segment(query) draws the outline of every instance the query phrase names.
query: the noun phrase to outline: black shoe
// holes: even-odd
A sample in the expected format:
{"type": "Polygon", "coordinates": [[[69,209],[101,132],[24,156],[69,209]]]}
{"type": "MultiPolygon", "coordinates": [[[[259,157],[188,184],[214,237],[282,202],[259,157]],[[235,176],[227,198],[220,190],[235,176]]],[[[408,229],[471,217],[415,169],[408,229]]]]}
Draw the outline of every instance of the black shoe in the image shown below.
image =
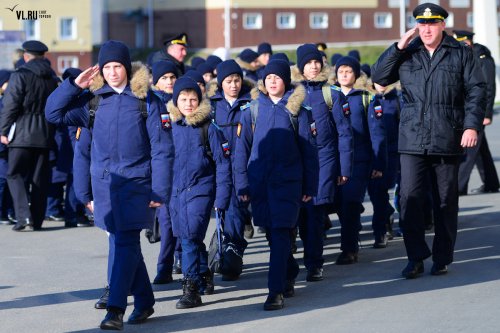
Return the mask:
{"type": "Polygon", "coordinates": [[[94,225],[86,216],[76,217],[76,223],[77,227],[92,227],[94,225]]]}
{"type": "Polygon", "coordinates": [[[18,222],[15,216],[14,216],[10,214],[9,213],[7,217],[8,219],[11,223],[12,224],[16,224],[18,222]]]}
{"type": "Polygon", "coordinates": [[[283,294],[269,294],[264,304],[264,310],[269,311],[282,309],[284,306],[284,301],[283,294]]]}
{"type": "Polygon", "coordinates": [[[72,219],[68,220],[66,220],[64,226],[66,228],[76,228],[77,226],[76,220],[72,219]]]}
{"type": "Polygon", "coordinates": [[[180,259],[176,258],[174,263],[172,273],[175,274],[182,274],[182,270],[181,261],[180,259]]]}
{"type": "Polygon", "coordinates": [[[289,298],[294,296],[295,294],[295,290],[294,288],[295,284],[295,280],[288,280],[286,281],[285,290],[282,297],[287,298],[289,298]]]}
{"type": "Polygon", "coordinates": [[[249,225],[245,225],[244,232],[244,238],[251,239],[253,238],[254,234],[254,228],[251,224],[249,225]]]}
{"type": "Polygon", "coordinates": [[[173,280],[172,275],[168,275],[164,276],[160,275],[156,275],[156,276],[153,281],[153,284],[167,284],[173,282],[173,280]]]}
{"type": "Polygon", "coordinates": [[[203,274],[203,279],[202,284],[199,289],[200,294],[203,295],[210,295],[214,294],[214,282],[213,278],[214,274],[209,270],[203,274]]]}
{"type": "Polygon", "coordinates": [[[100,324],[100,328],[104,330],[123,330],[123,313],[115,311],[109,310],[108,311],[104,319],[100,324]]]}
{"type": "Polygon", "coordinates": [[[358,256],[357,252],[350,252],[342,251],[342,252],[338,257],[336,261],[336,265],[347,265],[356,263],[358,260],[358,256]]]}
{"type": "Polygon", "coordinates": [[[202,305],[202,303],[198,285],[193,280],[189,279],[185,279],[183,282],[183,295],[176,304],[176,309],[184,309],[197,307],[202,305]]]}
{"type": "Polygon", "coordinates": [[[306,281],[311,282],[315,282],[324,280],[323,279],[323,269],[321,268],[315,268],[307,271],[306,281]]]}
{"type": "Polygon", "coordinates": [[[33,227],[33,222],[28,218],[26,219],[17,221],[17,223],[13,226],[12,230],[17,231],[21,231],[25,229],[27,227],[33,227]]]}
{"type": "Polygon", "coordinates": [[[402,272],[402,276],[406,278],[407,279],[413,279],[417,277],[424,272],[424,268],[423,261],[409,261],[407,265],[403,271],[402,272]]]}
{"type": "Polygon", "coordinates": [[[109,297],[109,286],[106,286],[104,290],[104,293],[100,296],[99,300],[95,303],[94,307],[97,309],[105,309],[107,308],[107,304],[109,297]]]}
{"type": "Polygon", "coordinates": [[[373,247],[378,249],[382,248],[386,248],[388,244],[388,238],[386,234],[384,234],[380,236],[375,236],[373,247]]]}
{"type": "Polygon", "coordinates": [[[235,281],[239,279],[239,275],[223,274],[221,278],[223,282],[224,281],[235,281]]]}
{"type": "Polygon", "coordinates": [[[447,274],[448,270],[447,267],[447,265],[442,265],[435,263],[434,262],[432,267],[431,268],[431,272],[430,270],[431,275],[436,275],[434,276],[447,274]]]}
{"type": "Polygon", "coordinates": [[[480,188],[472,189],[471,192],[472,194],[476,194],[493,193],[498,193],[499,191],[499,189],[497,188],[486,188],[484,184],[479,187],[480,188]]]}
{"type": "Polygon", "coordinates": [[[142,311],[135,308],[129,317],[127,323],[130,324],[139,324],[144,322],[154,313],[154,309],[152,307],[150,308],[142,311]]]}
{"type": "Polygon", "coordinates": [[[45,219],[46,220],[50,221],[59,222],[65,221],[65,218],[63,216],[59,215],[48,215],[50,216],[46,216],[45,219]]]}

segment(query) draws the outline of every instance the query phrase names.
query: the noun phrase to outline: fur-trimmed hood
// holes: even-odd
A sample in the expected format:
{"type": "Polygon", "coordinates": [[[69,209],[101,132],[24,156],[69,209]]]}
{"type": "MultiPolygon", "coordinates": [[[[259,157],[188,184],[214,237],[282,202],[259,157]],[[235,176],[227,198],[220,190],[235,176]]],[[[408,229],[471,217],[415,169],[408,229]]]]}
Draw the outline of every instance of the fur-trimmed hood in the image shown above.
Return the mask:
{"type": "Polygon", "coordinates": [[[246,62],[241,59],[242,58],[237,57],[235,60],[238,65],[244,70],[248,71],[252,71],[254,72],[258,70],[260,68],[257,66],[252,66],[251,63],[246,62]]]}
{"type": "MultiPolygon", "coordinates": [[[[131,77],[129,81],[130,88],[134,96],[140,99],[146,98],[149,87],[149,77],[150,77],[148,68],[140,62],[132,62],[131,77]]],[[[90,91],[94,92],[100,89],[105,85],[105,81],[100,71],[94,79],[90,87],[90,91]]]]}
{"type": "Polygon", "coordinates": [[[180,120],[184,117],[186,124],[192,126],[198,126],[204,123],[210,116],[211,110],[211,106],[208,99],[203,99],[201,103],[194,112],[190,115],[185,117],[183,115],[180,111],[178,107],[174,105],[172,100],[167,103],[167,111],[170,113],[171,119],[174,123],[180,120]]]}
{"type": "MultiPolygon", "coordinates": [[[[401,90],[401,86],[400,81],[399,81],[387,86],[384,95],[389,93],[394,90],[401,90]]],[[[367,81],[367,88],[365,89],[374,94],[379,94],[379,92],[375,90],[374,84],[371,78],[370,77],[367,81]]]]}
{"type": "Polygon", "coordinates": [[[325,64],[322,68],[320,72],[315,78],[311,80],[307,80],[304,75],[300,71],[297,65],[295,65],[291,66],[291,76],[292,82],[297,83],[305,81],[316,82],[324,82],[329,80],[331,70],[330,66],[325,64]]]}
{"type": "MultiPolygon", "coordinates": [[[[302,104],[305,99],[306,95],[306,91],[303,85],[296,83],[292,83],[293,92],[288,96],[287,101],[286,107],[293,115],[297,116],[300,112],[302,104]]],[[[258,98],[260,93],[261,93],[267,96],[268,94],[267,89],[266,89],[262,80],[259,80],[257,87],[253,88],[251,92],[251,97],[254,101],[258,98]]]]}
{"type": "MultiPolygon", "coordinates": [[[[216,95],[219,90],[217,79],[216,78],[209,81],[206,85],[206,96],[210,98],[216,95]]],[[[245,91],[250,91],[255,87],[255,83],[252,79],[244,78],[242,82],[242,86],[241,88],[240,95],[241,97],[241,92],[245,93],[245,91]]]]}
{"type": "Polygon", "coordinates": [[[364,90],[368,90],[370,89],[368,86],[368,77],[365,73],[361,73],[360,77],[355,81],[353,88],[356,89],[364,90]]]}

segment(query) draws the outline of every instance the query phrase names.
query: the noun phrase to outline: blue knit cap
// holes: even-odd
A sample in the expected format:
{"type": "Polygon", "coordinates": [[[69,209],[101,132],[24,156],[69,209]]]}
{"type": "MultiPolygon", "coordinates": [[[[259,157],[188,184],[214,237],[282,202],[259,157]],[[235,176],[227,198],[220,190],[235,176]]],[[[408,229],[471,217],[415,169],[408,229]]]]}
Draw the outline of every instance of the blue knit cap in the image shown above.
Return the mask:
{"type": "Polygon", "coordinates": [[[206,61],[206,60],[201,57],[196,56],[191,59],[191,66],[195,68],[206,61]]]}
{"type": "Polygon", "coordinates": [[[290,63],[288,56],[284,53],[275,53],[270,57],[270,61],[273,60],[280,60],[284,61],[288,63],[290,63]]]}
{"type": "Polygon", "coordinates": [[[206,62],[207,64],[211,66],[211,68],[215,69],[219,63],[221,63],[223,60],[219,57],[215,55],[211,55],[207,57],[206,62]]]}
{"type": "Polygon", "coordinates": [[[206,62],[201,64],[195,69],[202,75],[204,75],[206,73],[212,73],[213,75],[213,71],[214,67],[213,67],[208,63],[206,62]]]}
{"type": "Polygon", "coordinates": [[[259,57],[259,54],[256,52],[248,48],[246,49],[245,49],[239,54],[239,58],[243,61],[249,63],[253,62],[255,60],[259,57]]]}
{"type": "Polygon", "coordinates": [[[178,79],[177,79],[174,85],[172,100],[174,105],[177,106],[177,101],[180,93],[184,90],[194,90],[196,93],[198,97],[199,102],[201,103],[202,97],[202,93],[200,88],[196,81],[188,77],[184,76],[178,79]]]}
{"type": "Polygon", "coordinates": [[[340,67],[341,66],[348,66],[352,68],[355,75],[356,79],[359,78],[360,74],[360,65],[359,61],[354,58],[350,56],[345,56],[341,58],[336,62],[336,74],[337,74],[340,67]]]}
{"type": "Polygon", "coordinates": [[[336,62],[341,58],[342,58],[342,54],[338,53],[335,53],[331,56],[330,63],[332,66],[335,66],[336,62]]]}
{"type": "Polygon", "coordinates": [[[299,46],[297,49],[297,65],[301,73],[303,73],[304,69],[304,67],[308,62],[312,60],[316,60],[323,64],[323,61],[322,56],[320,52],[314,44],[306,44],[299,46]]]}
{"type": "Polygon", "coordinates": [[[158,80],[165,74],[168,73],[172,73],[177,77],[175,78],[179,77],[178,71],[176,66],[173,62],[166,60],[162,60],[155,62],[152,67],[153,83],[153,84],[157,84],[158,80]]]}
{"type": "Polygon", "coordinates": [[[266,42],[264,42],[258,45],[258,49],[257,53],[260,55],[265,54],[263,53],[268,53],[272,55],[273,53],[272,48],[270,44],[266,42]]]}
{"type": "Polygon", "coordinates": [[[274,74],[280,77],[284,81],[286,90],[290,89],[291,81],[291,74],[290,67],[288,63],[282,60],[271,60],[264,68],[262,77],[265,83],[266,77],[271,74],[274,74]]]}
{"type": "Polygon", "coordinates": [[[99,51],[98,58],[98,63],[100,68],[101,74],[105,64],[111,62],[117,62],[123,65],[127,72],[129,79],[131,75],[131,62],[130,53],[128,47],[123,42],[114,40],[109,40],[102,45],[99,51]]]}
{"type": "Polygon", "coordinates": [[[348,52],[348,56],[355,58],[359,63],[360,61],[360,54],[358,50],[354,49],[348,52]]]}
{"type": "Polygon", "coordinates": [[[203,77],[198,71],[194,70],[188,70],[183,76],[183,77],[187,77],[192,79],[196,82],[198,83],[202,83],[204,86],[206,83],[203,77]]]}
{"type": "Polygon", "coordinates": [[[236,74],[243,78],[243,73],[241,67],[235,62],[237,61],[230,59],[232,60],[227,60],[219,64],[216,69],[217,71],[217,82],[219,87],[221,87],[221,85],[224,79],[229,76],[233,74],[236,74]]]}
{"type": "Polygon", "coordinates": [[[361,65],[360,69],[370,78],[371,76],[371,69],[370,65],[365,63],[366,64],[361,65]]]}

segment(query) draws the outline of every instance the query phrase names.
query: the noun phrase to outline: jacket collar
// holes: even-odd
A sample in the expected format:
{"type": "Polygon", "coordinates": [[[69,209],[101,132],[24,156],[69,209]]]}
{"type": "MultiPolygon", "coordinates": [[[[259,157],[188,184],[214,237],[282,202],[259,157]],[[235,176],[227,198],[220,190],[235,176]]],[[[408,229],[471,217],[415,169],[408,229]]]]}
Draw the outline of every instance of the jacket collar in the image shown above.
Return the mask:
{"type": "MultiPolygon", "coordinates": [[[[132,63],[131,77],[123,93],[137,98],[142,99],[146,98],[149,87],[149,71],[146,66],[139,62],[132,63]]],[[[114,91],[105,81],[100,71],[99,74],[94,78],[93,82],[90,87],[91,92],[96,95],[100,95],[110,93],[114,93],[114,91]]]]}
{"type": "MultiPolygon", "coordinates": [[[[306,92],[304,86],[298,83],[292,83],[292,89],[289,89],[284,95],[282,99],[279,103],[281,104],[285,104],[285,106],[292,115],[297,116],[300,112],[303,102],[306,96],[306,92]]],[[[251,95],[252,99],[256,99],[262,97],[269,99],[267,90],[264,85],[262,80],[259,80],[257,88],[252,89],[251,95]]]]}
{"type": "Polygon", "coordinates": [[[201,103],[195,111],[190,115],[185,117],[180,111],[178,107],[174,105],[172,100],[168,102],[167,106],[167,110],[170,114],[172,121],[176,122],[184,120],[185,124],[191,126],[199,126],[209,120],[211,112],[211,106],[207,99],[203,99],[201,103]]]}
{"type": "Polygon", "coordinates": [[[291,67],[291,76],[292,82],[298,82],[307,83],[311,82],[313,83],[324,82],[328,81],[329,77],[330,77],[331,67],[327,65],[323,65],[321,70],[319,74],[313,79],[311,80],[307,80],[303,74],[299,70],[297,65],[295,65],[291,67]]]}

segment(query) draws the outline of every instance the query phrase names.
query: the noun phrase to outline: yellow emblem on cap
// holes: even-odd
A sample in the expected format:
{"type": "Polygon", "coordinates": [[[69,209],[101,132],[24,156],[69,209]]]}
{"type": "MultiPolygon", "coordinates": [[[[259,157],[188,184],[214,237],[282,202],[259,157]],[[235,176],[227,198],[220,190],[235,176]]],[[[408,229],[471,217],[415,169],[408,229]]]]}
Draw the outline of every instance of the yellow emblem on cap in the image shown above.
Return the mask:
{"type": "Polygon", "coordinates": [[[183,45],[187,44],[187,40],[186,35],[183,35],[181,39],[172,40],[170,43],[173,44],[183,44],[183,45]]]}
{"type": "Polygon", "coordinates": [[[426,8],[424,11],[423,15],[425,18],[429,18],[432,17],[432,13],[430,8],[426,8]]]}

